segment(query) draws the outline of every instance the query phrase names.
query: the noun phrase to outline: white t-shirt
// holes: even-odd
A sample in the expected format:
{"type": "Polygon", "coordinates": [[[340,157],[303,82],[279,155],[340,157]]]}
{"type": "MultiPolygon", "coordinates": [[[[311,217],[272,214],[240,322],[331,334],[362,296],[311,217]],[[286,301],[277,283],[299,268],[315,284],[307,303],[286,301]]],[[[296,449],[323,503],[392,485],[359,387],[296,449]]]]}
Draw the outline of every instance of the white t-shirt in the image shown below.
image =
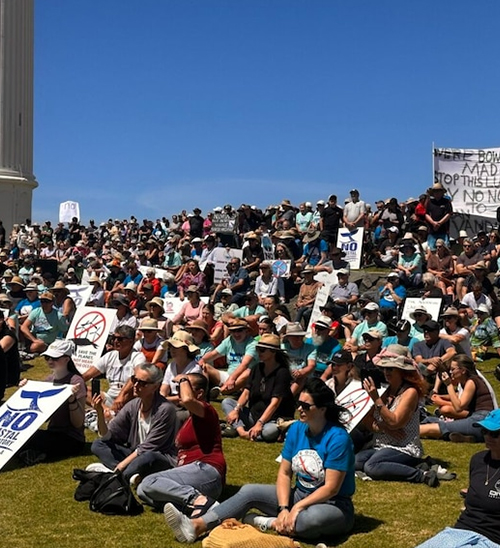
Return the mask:
{"type": "MultiPolygon", "coordinates": [[[[170,389],[170,395],[178,395],[178,384],[173,382],[173,380],[179,373],[177,369],[177,364],[173,361],[167,366],[162,383],[164,385],[169,385],[170,389]]],[[[202,369],[194,359],[183,369],[182,374],[197,373],[202,373],[202,369]]]]}
{"type": "Polygon", "coordinates": [[[99,371],[105,375],[109,383],[109,389],[107,393],[108,398],[114,400],[118,395],[125,384],[132,375],[135,367],[142,363],[146,363],[146,359],[143,353],[134,351],[122,360],[120,360],[118,351],[114,350],[101,357],[95,366],[99,371]]]}
{"type": "MultiPolygon", "coordinates": [[[[348,222],[353,222],[358,218],[361,213],[366,213],[366,209],[365,202],[361,200],[354,202],[348,202],[344,207],[344,215],[348,222]]],[[[358,223],[358,226],[363,226],[365,220],[361,219],[358,223]]]]}

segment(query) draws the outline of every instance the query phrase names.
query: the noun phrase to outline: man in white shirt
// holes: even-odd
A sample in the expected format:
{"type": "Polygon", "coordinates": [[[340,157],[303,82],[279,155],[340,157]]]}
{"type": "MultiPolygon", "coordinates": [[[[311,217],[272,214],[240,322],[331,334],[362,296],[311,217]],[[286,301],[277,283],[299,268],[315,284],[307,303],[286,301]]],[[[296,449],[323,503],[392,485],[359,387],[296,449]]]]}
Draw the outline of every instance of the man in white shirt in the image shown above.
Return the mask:
{"type": "Polygon", "coordinates": [[[344,226],[350,230],[354,230],[355,228],[364,226],[364,224],[366,213],[366,206],[365,202],[359,199],[359,191],[355,189],[350,190],[351,201],[345,204],[343,218],[344,226]]]}

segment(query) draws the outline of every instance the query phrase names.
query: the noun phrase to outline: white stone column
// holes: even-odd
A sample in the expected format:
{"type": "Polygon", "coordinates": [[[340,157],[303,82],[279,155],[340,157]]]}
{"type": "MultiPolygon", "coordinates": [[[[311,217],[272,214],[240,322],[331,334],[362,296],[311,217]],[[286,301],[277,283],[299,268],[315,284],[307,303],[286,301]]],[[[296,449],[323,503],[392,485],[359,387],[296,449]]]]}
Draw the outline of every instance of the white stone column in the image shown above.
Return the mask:
{"type": "Polygon", "coordinates": [[[34,9],[33,0],[0,0],[0,217],[7,231],[16,223],[24,222],[26,218],[31,218],[32,192],[38,185],[33,174],[33,119],[34,9]]]}

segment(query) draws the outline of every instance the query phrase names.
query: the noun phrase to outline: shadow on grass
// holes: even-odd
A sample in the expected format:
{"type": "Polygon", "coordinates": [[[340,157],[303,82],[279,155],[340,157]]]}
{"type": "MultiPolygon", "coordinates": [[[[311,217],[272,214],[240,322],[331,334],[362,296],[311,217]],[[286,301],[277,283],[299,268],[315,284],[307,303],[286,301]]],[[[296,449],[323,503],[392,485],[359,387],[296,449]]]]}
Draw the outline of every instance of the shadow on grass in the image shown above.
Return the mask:
{"type": "Polygon", "coordinates": [[[340,537],[336,537],[333,539],[328,539],[328,545],[334,546],[345,542],[351,537],[355,535],[369,533],[375,530],[380,526],[385,523],[383,520],[378,519],[371,516],[367,516],[362,514],[355,514],[355,521],[354,526],[352,530],[349,534],[340,537]]]}

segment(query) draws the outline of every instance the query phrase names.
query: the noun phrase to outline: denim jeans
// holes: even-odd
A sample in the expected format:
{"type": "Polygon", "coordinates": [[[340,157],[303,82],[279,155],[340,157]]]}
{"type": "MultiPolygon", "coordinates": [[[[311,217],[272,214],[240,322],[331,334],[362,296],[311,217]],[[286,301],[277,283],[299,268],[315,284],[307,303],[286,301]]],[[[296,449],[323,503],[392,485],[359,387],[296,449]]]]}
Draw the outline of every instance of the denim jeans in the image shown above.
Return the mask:
{"type": "Polygon", "coordinates": [[[406,481],[415,483],[419,483],[423,482],[424,472],[414,467],[421,463],[421,459],[409,455],[397,450],[390,448],[384,448],[382,449],[369,449],[361,451],[355,456],[355,469],[364,472],[374,480],[401,481],[406,481]]]}
{"type": "Polygon", "coordinates": [[[467,548],[471,547],[478,548],[500,548],[500,545],[490,540],[486,537],[478,533],[471,531],[448,527],[442,531],[417,547],[418,548],[444,548],[448,547],[459,548],[467,548]]]}
{"type": "MultiPolygon", "coordinates": [[[[280,432],[275,422],[274,421],[270,421],[264,424],[261,434],[257,439],[257,441],[275,442],[278,439],[280,432]]],[[[256,422],[247,406],[240,409],[239,418],[233,425],[236,428],[243,427],[247,430],[254,426],[256,422]]],[[[237,401],[231,398],[225,398],[222,402],[221,406],[223,411],[226,416],[237,407],[237,401]]]]}
{"type": "MultiPolygon", "coordinates": [[[[295,526],[295,535],[301,539],[314,540],[335,535],[343,535],[352,529],[354,522],[354,510],[351,499],[339,497],[334,500],[312,505],[298,514],[295,526]]],[[[212,529],[226,519],[233,517],[239,519],[243,518],[250,509],[257,509],[271,517],[276,516],[278,503],[275,485],[253,484],[246,484],[236,494],[208,512],[202,518],[208,529],[212,529]]],[[[294,489],[291,494],[290,506],[307,496],[307,493],[294,489]]]]}
{"type": "Polygon", "coordinates": [[[197,461],[192,463],[149,475],[139,485],[137,491],[138,496],[146,503],[161,510],[168,501],[172,503],[182,510],[190,504],[201,494],[216,499],[220,496],[222,489],[222,479],[218,471],[212,465],[197,461]]]}
{"type": "MultiPolygon", "coordinates": [[[[137,473],[143,478],[153,473],[171,468],[175,465],[175,458],[155,451],[147,451],[138,456],[127,466],[123,472],[124,478],[128,480],[137,473]]],[[[130,448],[117,444],[112,440],[96,439],[92,444],[91,451],[104,465],[113,470],[119,462],[123,460],[134,451],[130,448]]]]}

